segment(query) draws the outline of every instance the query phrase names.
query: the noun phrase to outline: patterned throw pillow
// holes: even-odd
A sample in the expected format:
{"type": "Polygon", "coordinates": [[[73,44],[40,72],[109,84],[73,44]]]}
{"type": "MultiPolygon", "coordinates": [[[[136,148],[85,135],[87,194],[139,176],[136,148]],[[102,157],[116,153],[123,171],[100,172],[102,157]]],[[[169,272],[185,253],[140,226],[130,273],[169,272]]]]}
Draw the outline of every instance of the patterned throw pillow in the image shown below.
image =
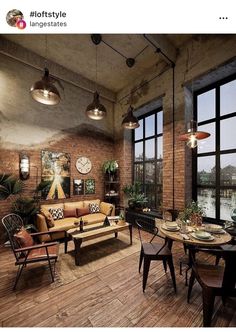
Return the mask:
{"type": "Polygon", "coordinates": [[[51,214],[54,220],[62,219],[64,218],[63,209],[61,208],[50,208],[49,211],[51,214]]]}
{"type": "Polygon", "coordinates": [[[100,206],[98,204],[94,203],[90,203],[89,206],[90,213],[96,213],[100,212],[100,206]]]}

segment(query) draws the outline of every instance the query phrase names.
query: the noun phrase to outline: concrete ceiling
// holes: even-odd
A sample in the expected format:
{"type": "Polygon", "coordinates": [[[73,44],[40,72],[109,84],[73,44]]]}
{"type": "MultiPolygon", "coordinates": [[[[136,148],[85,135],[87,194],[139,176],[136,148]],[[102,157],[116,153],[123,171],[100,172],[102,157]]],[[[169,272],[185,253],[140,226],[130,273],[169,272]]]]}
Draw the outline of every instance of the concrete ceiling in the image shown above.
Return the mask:
{"type": "MultiPolygon", "coordinates": [[[[144,74],[146,70],[150,68],[157,63],[162,60],[160,56],[155,51],[153,47],[144,39],[143,35],[133,34],[104,34],[102,39],[116,49],[126,57],[136,58],[136,64],[131,68],[127,67],[124,58],[106,45],[102,43],[97,46],[97,54],[98,58],[97,67],[97,80],[99,84],[114,92],[117,92],[140,76],[144,74]]],[[[28,34],[26,35],[4,35],[4,38],[8,39],[36,53],[69,69],[74,72],[82,75],[90,80],[95,81],[96,77],[96,47],[91,41],[90,34],[57,34],[47,35],[47,52],[46,49],[46,39],[45,35],[36,35],[28,34]]],[[[189,39],[192,35],[160,35],[163,43],[163,38],[171,49],[176,49],[189,39]]],[[[159,35],[152,35],[157,37],[159,35]]]]}

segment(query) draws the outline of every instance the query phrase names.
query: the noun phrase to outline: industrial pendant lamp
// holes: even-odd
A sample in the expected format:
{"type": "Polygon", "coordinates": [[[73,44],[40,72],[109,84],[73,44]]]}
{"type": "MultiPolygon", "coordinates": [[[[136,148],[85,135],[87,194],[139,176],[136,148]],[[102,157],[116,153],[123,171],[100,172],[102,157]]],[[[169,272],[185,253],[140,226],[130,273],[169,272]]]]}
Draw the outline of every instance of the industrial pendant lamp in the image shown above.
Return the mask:
{"type": "Polygon", "coordinates": [[[130,105],[128,110],[122,122],[122,127],[126,129],[134,129],[139,127],[140,125],[137,118],[134,116],[133,112],[134,108],[130,105]]]}
{"type": "Polygon", "coordinates": [[[45,62],[44,75],[40,81],[35,82],[32,86],[30,90],[31,95],[34,100],[40,103],[47,105],[56,105],[60,102],[61,98],[59,92],[55,86],[54,87],[54,82],[59,80],[57,80],[49,76],[49,71],[46,65],[47,59],[47,35],[45,35],[45,62]]]}
{"type": "Polygon", "coordinates": [[[101,41],[100,39],[98,42],[97,38],[95,41],[92,37],[97,35],[92,35],[91,38],[96,47],[96,90],[93,97],[93,102],[87,106],[86,111],[87,116],[91,119],[96,120],[102,120],[106,115],[106,110],[105,106],[101,104],[99,99],[99,95],[97,91],[97,46],[101,41]]]}
{"type": "Polygon", "coordinates": [[[41,80],[34,83],[30,90],[31,95],[34,100],[40,103],[47,105],[55,105],[59,103],[61,98],[59,92],[55,86],[54,86],[52,78],[51,79],[49,75],[49,71],[46,67],[44,70],[44,75],[41,80]]]}
{"type": "Polygon", "coordinates": [[[187,128],[187,133],[181,134],[179,137],[180,141],[184,141],[187,142],[187,146],[190,148],[195,148],[197,145],[199,140],[205,139],[210,136],[210,133],[205,132],[201,131],[197,131],[197,125],[196,121],[192,120],[188,123],[187,128]]]}

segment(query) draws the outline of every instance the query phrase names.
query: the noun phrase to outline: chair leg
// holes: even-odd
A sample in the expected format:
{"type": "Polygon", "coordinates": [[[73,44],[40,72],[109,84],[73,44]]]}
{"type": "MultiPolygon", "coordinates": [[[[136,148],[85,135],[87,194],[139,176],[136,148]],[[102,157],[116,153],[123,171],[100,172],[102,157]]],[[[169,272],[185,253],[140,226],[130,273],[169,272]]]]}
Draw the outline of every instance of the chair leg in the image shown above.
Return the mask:
{"type": "Polygon", "coordinates": [[[173,262],[172,256],[167,259],[169,260],[167,260],[171,275],[174,288],[176,294],[177,290],[176,283],[175,274],[173,262]]]}
{"type": "Polygon", "coordinates": [[[216,255],[215,265],[217,266],[218,265],[221,258],[221,255],[216,255]]]}
{"type": "Polygon", "coordinates": [[[163,266],[166,274],[167,270],[167,263],[165,259],[163,259],[163,266]]]}
{"type": "Polygon", "coordinates": [[[141,269],[144,253],[143,255],[143,250],[142,247],[140,253],[139,266],[139,274],[141,269]]]}
{"type": "Polygon", "coordinates": [[[20,265],[22,266],[19,265],[15,281],[13,288],[13,290],[15,290],[20,277],[23,269],[24,268],[24,264],[20,265]]]}
{"type": "Polygon", "coordinates": [[[190,277],[188,291],[187,300],[188,304],[190,302],[190,298],[191,294],[195,279],[195,274],[193,270],[192,271],[191,275],[190,277]]]}
{"type": "Polygon", "coordinates": [[[210,327],[211,325],[211,321],[213,313],[214,308],[214,304],[215,296],[212,290],[210,289],[204,288],[202,289],[203,303],[203,327],[210,327]]]}
{"type": "Polygon", "coordinates": [[[185,286],[188,286],[188,271],[191,269],[190,266],[188,266],[185,272],[185,286]]]}
{"type": "Polygon", "coordinates": [[[186,243],[183,243],[183,244],[185,255],[187,254],[187,248],[186,243]]]}
{"type": "Polygon", "coordinates": [[[143,293],[145,290],[148,277],[149,270],[150,266],[150,260],[149,258],[145,256],[144,258],[144,262],[143,277],[143,293]]]}
{"type": "Polygon", "coordinates": [[[182,275],[182,262],[180,260],[179,265],[179,274],[182,275]]]}

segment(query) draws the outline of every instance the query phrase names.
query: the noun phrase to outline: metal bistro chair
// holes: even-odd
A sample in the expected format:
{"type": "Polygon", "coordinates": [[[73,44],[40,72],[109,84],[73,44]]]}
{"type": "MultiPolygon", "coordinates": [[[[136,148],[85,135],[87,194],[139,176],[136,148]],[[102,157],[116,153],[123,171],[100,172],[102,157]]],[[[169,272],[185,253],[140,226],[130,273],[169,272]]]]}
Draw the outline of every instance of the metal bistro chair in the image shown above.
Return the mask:
{"type": "Polygon", "coordinates": [[[221,296],[224,304],[228,296],[229,297],[236,297],[236,271],[235,267],[236,253],[236,245],[224,245],[222,249],[216,249],[198,248],[198,251],[204,252],[215,255],[218,254],[224,259],[226,265],[222,266],[205,264],[197,264],[195,258],[195,250],[191,250],[192,259],[193,261],[192,272],[189,283],[188,296],[188,302],[189,302],[195,278],[200,285],[202,289],[203,307],[203,327],[210,327],[214,308],[214,304],[215,296],[221,296]]]}
{"type": "MultiPolygon", "coordinates": [[[[168,247],[166,241],[162,244],[158,243],[153,243],[154,238],[158,237],[164,240],[166,240],[158,234],[158,228],[156,227],[153,228],[153,232],[151,240],[148,242],[143,241],[142,231],[148,231],[148,228],[145,228],[145,222],[140,220],[135,220],[136,224],[138,228],[138,231],[141,244],[141,248],[139,264],[139,273],[144,259],[143,278],[143,292],[145,291],[151,260],[162,260],[165,272],[167,271],[167,264],[169,267],[175,292],[177,291],[176,287],[176,283],[175,274],[172,256],[171,250],[168,247]]],[[[150,233],[150,228],[149,231],[150,233]]]]}
{"type": "Polygon", "coordinates": [[[14,285],[13,290],[15,290],[23,269],[28,264],[32,263],[36,263],[44,261],[48,261],[52,282],[54,282],[55,264],[58,258],[58,254],[59,246],[58,242],[52,242],[37,244],[33,239],[39,235],[50,233],[51,232],[27,233],[26,230],[22,227],[24,227],[21,217],[15,214],[9,214],[2,218],[2,223],[7,232],[11,246],[13,252],[16,260],[14,265],[18,266],[18,270],[15,281],[14,285]],[[25,236],[22,243],[20,243],[18,237],[17,239],[17,234],[19,234],[19,230],[25,236]],[[54,272],[52,269],[52,261],[54,261],[54,272]],[[27,245],[28,242],[31,245],[27,245]]]}

